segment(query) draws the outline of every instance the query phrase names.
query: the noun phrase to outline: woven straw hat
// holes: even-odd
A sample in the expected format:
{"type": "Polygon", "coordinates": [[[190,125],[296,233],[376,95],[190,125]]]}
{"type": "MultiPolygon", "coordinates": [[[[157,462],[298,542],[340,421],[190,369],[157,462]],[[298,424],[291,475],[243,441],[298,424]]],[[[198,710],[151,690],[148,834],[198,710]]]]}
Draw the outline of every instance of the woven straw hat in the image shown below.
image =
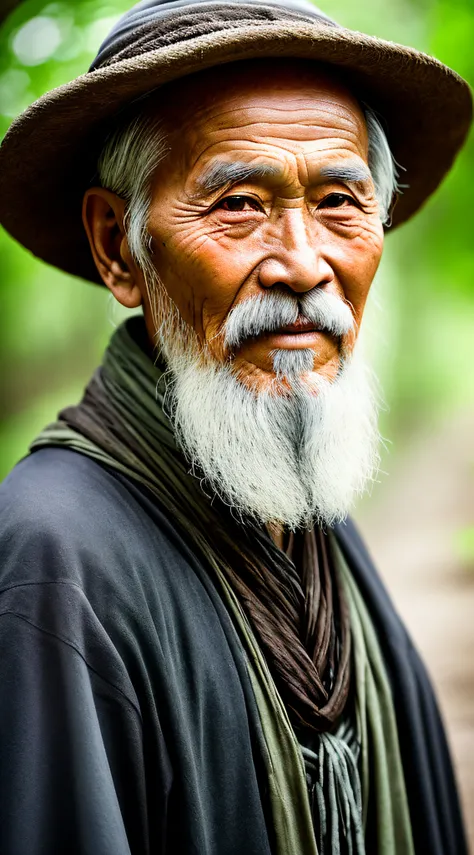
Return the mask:
{"type": "Polygon", "coordinates": [[[469,86],[456,73],[433,58],[418,51],[340,27],[305,0],[172,0],[144,0],[123,16],[101,48],[89,72],[48,93],[28,108],[11,126],[0,149],[0,222],[17,240],[43,260],[79,277],[100,282],[81,222],[82,197],[86,188],[95,181],[97,156],[114,120],[134,100],[170,81],[210,67],[252,58],[287,57],[307,59],[337,67],[355,94],[379,113],[384,123],[391,149],[398,163],[404,167],[403,182],[409,185],[394,207],[392,229],[412,216],[440,183],[463,143],[472,119],[472,100],[469,86]]]}

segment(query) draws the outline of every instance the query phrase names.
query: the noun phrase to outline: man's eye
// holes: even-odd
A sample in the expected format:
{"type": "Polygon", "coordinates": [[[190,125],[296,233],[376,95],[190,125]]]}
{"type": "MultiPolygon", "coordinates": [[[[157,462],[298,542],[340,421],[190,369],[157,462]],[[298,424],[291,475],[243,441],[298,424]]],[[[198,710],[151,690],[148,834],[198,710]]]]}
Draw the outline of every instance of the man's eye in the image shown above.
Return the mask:
{"type": "Polygon", "coordinates": [[[319,203],[318,208],[337,208],[341,207],[346,203],[359,207],[358,203],[353,197],[346,194],[338,193],[331,193],[326,197],[319,203]]]}
{"type": "Polygon", "coordinates": [[[256,200],[251,198],[252,197],[235,195],[226,197],[220,201],[216,207],[226,211],[235,212],[256,211],[261,210],[260,206],[256,200]]]}

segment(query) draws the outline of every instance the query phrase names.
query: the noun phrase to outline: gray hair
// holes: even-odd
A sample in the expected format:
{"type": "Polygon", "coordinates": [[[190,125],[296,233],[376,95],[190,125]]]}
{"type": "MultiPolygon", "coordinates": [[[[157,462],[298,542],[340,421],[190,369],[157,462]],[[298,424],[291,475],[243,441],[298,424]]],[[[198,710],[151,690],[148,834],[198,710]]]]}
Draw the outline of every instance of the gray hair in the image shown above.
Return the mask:
{"type": "MultiPolygon", "coordinates": [[[[151,200],[153,176],[159,164],[169,151],[165,129],[162,122],[148,106],[133,119],[123,120],[109,136],[100,155],[97,168],[100,184],[124,199],[126,203],[126,228],[130,250],[135,260],[145,274],[151,276],[152,272],[150,236],[148,230],[148,213],[151,200]]],[[[368,137],[368,164],[373,179],[382,223],[389,225],[392,199],[399,190],[397,166],[381,123],[372,109],[364,104],[363,109],[367,125],[368,137]]]]}

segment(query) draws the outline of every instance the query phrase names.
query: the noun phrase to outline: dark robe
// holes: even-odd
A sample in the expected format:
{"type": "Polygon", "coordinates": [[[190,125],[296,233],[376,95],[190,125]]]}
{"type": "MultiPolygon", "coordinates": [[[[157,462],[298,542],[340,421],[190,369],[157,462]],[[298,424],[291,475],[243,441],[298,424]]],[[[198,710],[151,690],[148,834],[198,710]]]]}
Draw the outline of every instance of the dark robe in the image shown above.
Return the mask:
{"type": "MultiPolygon", "coordinates": [[[[20,463],[0,487],[0,855],[241,855],[269,855],[273,850],[260,724],[241,646],[226,610],[208,574],[148,494],[126,478],[69,449],[42,449],[20,463]]],[[[338,526],[337,536],[367,604],[381,644],[393,692],[416,851],[420,855],[464,855],[466,850],[450,761],[434,698],[426,674],[352,524],[338,526]]]]}

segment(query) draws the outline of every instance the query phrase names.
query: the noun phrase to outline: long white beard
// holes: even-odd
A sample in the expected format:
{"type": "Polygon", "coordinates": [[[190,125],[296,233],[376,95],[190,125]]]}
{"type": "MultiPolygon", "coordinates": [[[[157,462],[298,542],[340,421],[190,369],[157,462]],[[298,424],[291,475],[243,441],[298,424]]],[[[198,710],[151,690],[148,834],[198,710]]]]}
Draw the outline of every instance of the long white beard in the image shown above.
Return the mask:
{"type": "Polygon", "coordinates": [[[256,392],[240,382],[229,363],[218,363],[200,347],[195,333],[180,317],[176,308],[161,286],[159,314],[162,320],[157,333],[157,342],[169,369],[165,406],[174,427],[176,438],[197,476],[205,478],[205,489],[216,494],[237,513],[264,523],[273,522],[293,529],[318,523],[330,525],[346,516],[356,498],[375,477],[379,463],[376,395],[372,387],[371,375],[356,347],[354,354],[345,364],[334,383],[320,379],[318,395],[310,391],[301,378],[291,380],[291,394],[283,395],[271,391],[256,392]]]}

